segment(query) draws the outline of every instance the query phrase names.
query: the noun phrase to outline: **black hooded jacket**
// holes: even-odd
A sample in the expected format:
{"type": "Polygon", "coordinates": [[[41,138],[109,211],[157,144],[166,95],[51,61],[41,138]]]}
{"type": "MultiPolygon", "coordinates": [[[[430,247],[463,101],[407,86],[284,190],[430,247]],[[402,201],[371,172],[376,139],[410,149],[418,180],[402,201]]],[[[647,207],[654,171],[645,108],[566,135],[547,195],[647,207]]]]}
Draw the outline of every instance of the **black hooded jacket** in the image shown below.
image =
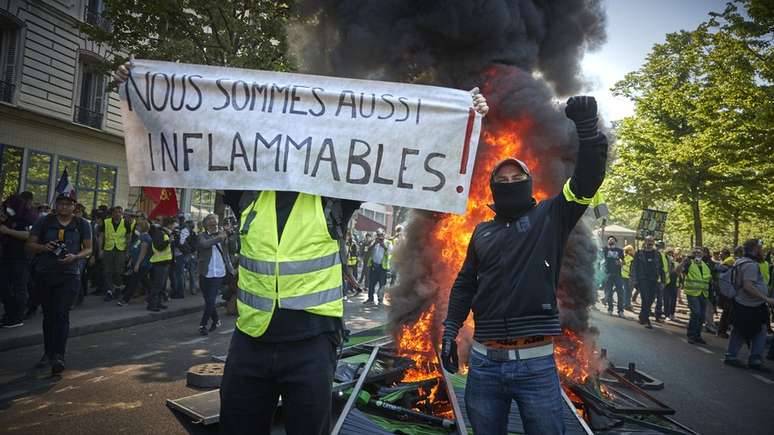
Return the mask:
{"type": "MultiPolygon", "coordinates": [[[[497,216],[492,220],[478,224],[471,237],[466,258],[451,290],[447,318],[444,323],[444,338],[455,338],[462,323],[472,308],[475,322],[474,338],[478,341],[495,340],[509,340],[519,337],[550,335],[561,335],[556,298],[556,288],[565,246],[570,233],[588,206],[567,199],[562,192],[552,198],[542,201],[516,219],[497,216]]],[[[577,162],[570,184],[570,189],[577,197],[592,198],[603,181],[607,154],[607,139],[597,131],[593,136],[581,137],[577,162]]]]}

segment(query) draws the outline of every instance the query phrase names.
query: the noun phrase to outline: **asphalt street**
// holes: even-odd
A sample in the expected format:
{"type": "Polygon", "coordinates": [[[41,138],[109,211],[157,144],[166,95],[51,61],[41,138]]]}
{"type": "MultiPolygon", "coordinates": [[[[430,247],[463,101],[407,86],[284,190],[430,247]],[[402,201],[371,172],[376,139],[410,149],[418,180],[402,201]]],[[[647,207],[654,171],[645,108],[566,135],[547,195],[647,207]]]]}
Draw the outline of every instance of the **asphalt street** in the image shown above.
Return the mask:
{"type": "MultiPolygon", "coordinates": [[[[186,386],[186,371],[193,365],[211,362],[212,355],[226,355],[234,327],[235,317],[221,315],[224,326],[204,338],[198,334],[199,313],[183,316],[121,329],[74,337],[68,341],[67,368],[61,377],[52,377],[49,370],[31,369],[43,354],[42,345],[30,346],[0,353],[0,433],[29,435],[42,434],[103,434],[110,433],[153,434],[218,433],[216,424],[207,431],[169,410],[165,404],[166,399],[176,399],[205,391],[186,386]]],[[[386,308],[367,305],[356,299],[345,306],[348,329],[356,331],[386,323],[386,308]]]]}
{"type": "MultiPolygon", "coordinates": [[[[774,373],[765,373],[726,366],[722,361],[728,340],[708,334],[702,335],[708,345],[691,345],[686,342],[685,329],[682,325],[669,321],[662,324],[653,322],[654,328],[649,330],[638,324],[636,315],[626,311],[626,319],[609,316],[603,311],[593,311],[592,322],[599,330],[598,345],[607,350],[608,359],[618,366],[628,366],[628,362],[635,362],[637,368],[663,381],[665,386],[663,390],[649,391],[652,395],[677,411],[675,419],[702,434],[728,434],[761,435],[774,433],[774,373]]],[[[740,353],[740,358],[746,360],[748,354],[746,346],[740,353]]],[[[774,368],[774,362],[769,361],[768,365],[774,368]]]]}
{"type": "MultiPolygon", "coordinates": [[[[234,317],[224,317],[223,327],[206,337],[198,336],[197,329],[199,314],[192,314],[117,330],[73,337],[68,344],[67,369],[61,378],[52,378],[45,370],[37,372],[30,368],[42,355],[42,346],[32,346],[0,353],[0,432],[12,434],[96,434],[115,433],[152,434],[217,433],[215,428],[203,429],[165,407],[165,399],[185,397],[201,391],[186,386],[185,375],[190,366],[211,361],[212,356],[226,354],[234,324],[234,317]]],[[[774,375],[727,367],[721,362],[726,340],[709,337],[707,346],[693,346],[684,342],[684,330],[678,323],[656,324],[652,331],[638,325],[633,314],[627,313],[627,319],[612,318],[603,312],[593,312],[593,322],[600,332],[598,340],[600,346],[607,349],[609,360],[621,366],[635,361],[638,368],[665,382],[665,389],[651,393],[677,410],[676,419],[703,434],[770,434],[774,425],[774,406],[771,398],[774,391],[774,375]]],[[[347,310],[350,327],[354,330],[363,329],[386,321],[386,312],[382,307],[363,306],[356,301],[348,304],[347,310]]]]}

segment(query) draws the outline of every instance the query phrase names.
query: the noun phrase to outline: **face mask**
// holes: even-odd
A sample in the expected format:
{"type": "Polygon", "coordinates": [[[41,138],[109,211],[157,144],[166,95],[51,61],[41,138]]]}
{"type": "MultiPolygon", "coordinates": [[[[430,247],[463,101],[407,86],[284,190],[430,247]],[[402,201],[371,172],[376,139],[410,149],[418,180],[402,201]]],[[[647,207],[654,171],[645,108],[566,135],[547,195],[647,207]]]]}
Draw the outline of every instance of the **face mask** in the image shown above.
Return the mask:
{"type": "Polygon", "coordinates": [[[497,214],[506,217],[514,218],[519,216],[533,207],[537,203],[532,196],[532,179],[527,180],[513,183],[492,183],[491,188],[494,201],[494,207],[497,214]]]}

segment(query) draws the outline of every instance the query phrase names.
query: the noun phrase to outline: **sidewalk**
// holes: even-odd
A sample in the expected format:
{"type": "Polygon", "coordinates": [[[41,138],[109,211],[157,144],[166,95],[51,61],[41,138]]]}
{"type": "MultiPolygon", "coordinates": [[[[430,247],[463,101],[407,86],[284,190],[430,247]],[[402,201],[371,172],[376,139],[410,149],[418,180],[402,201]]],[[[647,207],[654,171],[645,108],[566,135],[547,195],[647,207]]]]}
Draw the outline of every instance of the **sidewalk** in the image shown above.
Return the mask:
{"type": "MultiPolygon", "coordinates": [[[[204,303],[201,294],[191,295],[187,293],[184,299],[170,299],[166,304],[169,308],[158,313],[147,311],[142,296],[135,297],[130,304],[122,307],[116,306],[116,301],[104,302],[102,295],[87,295],[82,304],[70,312],[70,337],[126,327],[141,324],[183,315],[202,310],[204,303]]],[[[42,328],[42,315],[40,307],[36,315],[24,321],[24,326],[11,329],[0,329],[0,351],[39,344],[43,343],[42,328]]]]}
{"type": "MultiPolygon", "coordinates": [[[[101,295],[88,295],[80,306],[70,311],[70,337],[116,329],[166,319],[191,313],[201,311],[204,303],[201,294],[193,295],[186,293],[185,299],[171,299],[166,303],[169,308],[158,313],[146,311],[142,296],[135,297],[130,304],[122,307],[116,306],[116,301],[104,302],[101,295]]],[[[383,306],[363,305],[365,294],[348,298],[345,302],[345,322],[348,329],[355,331],[370,328],[387,322],[387,308],[383,306]]],[[[42,315],[39,308],[37,314],[24,322],[22,327],[10,329],[0,329],[0,352],[21,347],[42,344],[42,315]]],[[[218,304],[223,302],[218,298],[218,304]]]]}

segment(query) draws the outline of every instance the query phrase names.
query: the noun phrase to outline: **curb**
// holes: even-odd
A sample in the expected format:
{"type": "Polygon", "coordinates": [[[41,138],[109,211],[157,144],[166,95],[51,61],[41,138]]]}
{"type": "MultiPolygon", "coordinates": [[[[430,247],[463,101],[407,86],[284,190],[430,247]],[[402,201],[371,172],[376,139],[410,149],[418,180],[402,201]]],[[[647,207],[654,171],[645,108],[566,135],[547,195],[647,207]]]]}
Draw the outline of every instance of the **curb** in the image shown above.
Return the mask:
{"type": "MultiPolygon", "coordinates": [[[[154,322],[184,315],[196,312],[200,312],[203,308],[202,306],[195,306],[171,310],[167,310],[157,313],[149,312],[133,317],[112,320],[108,320],[103,322],[72,327],[70,328],[68,337],[78,336],[107,331],[142,324],[154,322]]],[[[38,331],[37,333],[25,336],[4,339],[0,340],[0,352],[44,343],[43,338],[42,331],[38,331]]]]}

